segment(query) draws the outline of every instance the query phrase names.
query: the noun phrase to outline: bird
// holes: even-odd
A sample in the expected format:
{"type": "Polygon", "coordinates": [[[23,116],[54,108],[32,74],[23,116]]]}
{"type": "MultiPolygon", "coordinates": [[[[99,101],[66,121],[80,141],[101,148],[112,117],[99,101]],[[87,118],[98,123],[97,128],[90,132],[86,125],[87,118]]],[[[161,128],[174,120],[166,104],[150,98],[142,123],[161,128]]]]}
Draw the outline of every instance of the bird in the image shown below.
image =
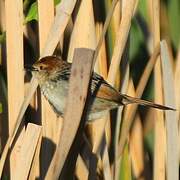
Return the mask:
{"type": "MultiPolygon", "coordinates": [[[[61,57],[53,56],[46,56],[41,58],[31,66],[28,67],[27,70],[30,70],[35,78],[37,79],[40,87],[41,92],[49,102],[55,112],[57,116],[63,117],[68,93],[69,86],[69,82],[71,71],[71,63],[64,61],[61,57]]],[[[87,121],[91,121],[102,118],[110,110],[116,108],[120,106],[124,106],[130,104],[136,104],[146,106],[163,110],[175,110],[173,108],[154,103],[150,101],[144,100],[124,94],[122,94],[119,92],[112,86],[101,76],[93,71],[90,86],[88,90],[90,94],[87,109],[87,121]]]]}

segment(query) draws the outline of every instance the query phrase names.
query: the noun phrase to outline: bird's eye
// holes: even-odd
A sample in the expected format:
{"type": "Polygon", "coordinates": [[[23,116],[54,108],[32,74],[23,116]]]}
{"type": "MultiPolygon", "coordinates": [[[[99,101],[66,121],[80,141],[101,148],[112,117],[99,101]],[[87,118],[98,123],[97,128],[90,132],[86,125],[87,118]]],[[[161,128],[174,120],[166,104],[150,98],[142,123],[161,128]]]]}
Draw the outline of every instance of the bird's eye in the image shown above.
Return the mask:
{"type": "Polygon", "coordinates": [[[38,69],[43,70],[43,66],[42,65],[38,67],[40,68],[38,69]]]}

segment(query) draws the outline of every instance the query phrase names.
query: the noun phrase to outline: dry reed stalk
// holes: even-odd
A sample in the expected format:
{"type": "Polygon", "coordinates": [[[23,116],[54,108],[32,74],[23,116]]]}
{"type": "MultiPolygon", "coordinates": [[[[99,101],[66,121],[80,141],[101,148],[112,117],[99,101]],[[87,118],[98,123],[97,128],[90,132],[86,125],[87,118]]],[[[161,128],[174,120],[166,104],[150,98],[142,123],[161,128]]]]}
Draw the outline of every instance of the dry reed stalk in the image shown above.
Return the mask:
{"type": "Polygon", "coordinates": [[[23,14],[22,3],[14,1],[12,5],[12,2],[7,0],[5,5],[6,11],[6,35],[7,57],[7,63],[8,85],[8,94],[9,124],[9,132],[10,134],[12,130],[16,120],[20,105],[22,102],[24,98],[24,86],[23,55],[23,14]]]}
{"type": "Polygon", "coordinates": [[[38,167],[37,165],[39,164],[40,160],[39,158],[40,156],[41,143],[42,139],[42,131],[41,129],[41,133],[38,140],[36,150],[35,148],[35,152],[31,166],[31,169],[30,170],[28,179],[31,180],[32,180],[36,179],[40,177],[40,166],[38,167]]]}
{"type": "MultiPolygon", "coordinates": [[[[110,32],[111,30],[110,34],[110,38],[111,38],[113,42],[112,41],[112,45],[110,44],[111,45],[109,46],[113,46],[109,48],[114,48],[114,43],[118,30],[120,22],[121,16],[121,1],[118,1],[115,7],[112,15],[111,24],[109,25],[109,29],[111,29],[110,32]]],[[[107,123],[106,124],[105,130],[106,140],[109,148],[110,144],[112,135],[111,130],[111,121],[110,114],[109,112],[106,118],[107,123]]],[[[119,71],[118,71],[116,79],[116,87],[120,88],[119,87],[119,85],[120,79],[119,81],[120,73],[119,71]]],[[[107,8],[110,9],[113,5],[113,4],[110,0],[109,3],[111,6],[107,8]]],[[[105,79],[107,79],[107,74],[106,77],[105,79]]],[[[106,63],[108,63],[107,61],[106,63]]],[[[107,72],[107,69],[106,70],[107,72]]]]}
{"type": "Polygon", "coordinates": [[[121,7],[122,9],[121,3],[123,2],[119,1],[118,1],[116,6],[114,10],[114,12],[112,18],[114,26],[115,33],[117,34],[118,31],[121,18],[121,14],[122,10],[121,7]]]}
{"type": "MultiPolygon", "coordinates": [[[[102,42],[102,45],[100,49],[99,50],[99,54],[97,58],[98,65],[99,69],[99,72],[98,72],[105,80],[107,77],[107,63],[108,65],[107,58],[105,42],[105,38],[102,42]]],[[[110,120],[110,115],[108,114],[104,119],[104,121],[106,121],[105,131],[106,139],[108,146],[110,145],[111,137],[110,120]]],[[[98,22],[96,24],[96,33],[97,39],[100,39],[100,37],[102,33],[103,29],[103,25],[98,22]]],[[[97,129],[95,128],[100,129],[98,128],[104,126],[103,123],[104,125],[103,121],[99,121],[102,123],[94,124],[94,128],[97,129]],[[96,126],[99,125],[99,127],[96,126]]],[[[101,133],[104,133],[102,132],[97,130],[97,132],[99,132],[100,133],[96,135],[100,137],[101,137],[101,133]]],[[[98,142],[94,142],[95,144],[98,142]]]]}
{"type": "Polygon", "coordinates": [[[97,44],[97,46],[95,51],[94,58],[93,62],[95,62],[98,56],[99,52],[100,49],[104,39],[106,33],[110,22],[115,8],[118,2],[118,0],[113,0],[107,16],[106,18],[102,32],[102,34],[101,34],[97,44]]]}
{"type": "Polygon", "coordinates": [[[54,169],[52,164],[53,163],[51,163],[46,176],[47,179],[58,179],[69,151],[76,134],[79,126],[85,103],[85,102],[87,95],[89,82],[92,70],[92,67],[94,51],[87,49],[85,49],[81,48],[83,49],[78,49],[75,51],[73,60],[74,62],[72,65],[71,72],[69,90],[68,95],[67,104],[64,116],[64,121],[60,138],[59,143],[52,161],[55,162],[54,169]],[[48,173],[53,171],[53,174],[48,173]],[[72,121],[72,116],[73,118],[73,124],[72,121]]]}
{"type": "MultiPolygon", "coordinates": [[[[81,40],[81,38],[78,39],[78,40],[77,40],[77,35],[76,36],[74,36],[76,39],[75,39],[76,41],[82,41],[82,42],[87,41],[87,36],[88,34],[86,33],[87,34],[85,38],[83,38],[83,40],[81,40]]],[[[92,34],[91,37],[93,36],[94,37],[94,21],[91,29],[93,28],[93,30],[91,31],[91,34],[92,34]],[[92,32],[93,32],[93,33],[92,32]]],[[[84,24],[84,19],[81,19],[81,21],[79,20],[81,22],[81,24],[79,23],[80,24],[79,27],[81,28],[83,23],[84,24]]],[[[89,12],[85,12],[88,13],[87,15],[85,13],[84,16],[80,16],[80,17],[84,17],[84,16],[89,17],[89,15],[88,14],[89,14],[89,12]]],[[[93,6],[90,4],[90,8],[89,8],[91,10],[92,8],[91,7],[93,6]]],[[[81,34],[80,37],[82,37],[82,29],[81,29],[81,34]]],[[[75,29],[76,26],[76,22],[75,22],[75,26],[74,29],[75,29]]],[[[83,44],[83,45],[85,44],[86,46],[87,42],[83,44]]],[[[97,126],[96,125],[94,126],[97,129],[97,126]]],[[[89,20],[91,22],[92,20],[89,20]]],[[[73,36],[73,33],[72,33],[72,36],[73,36]]],[[[103,36],[103,38],[105,37],[103,36]]],[[[100,135],[99,137],[101,137],[100,135]]],[[[95,144],[97,143],[95,142],[95,144]]],[[[76,21],[77,21],[77,18],[76,21]]],[[[107,25],[105,26],[106,27],[107,25]]],[[[88,32],[89,32],[89,29],[88,32]]],[[[87,8],[86,9],[87,10],[87,8]]],[[[71,39],[72,40],[72,38],[71,39]]],[[[72,47],[70,46],[70,47],[72,47]]],[[[97,48],[97,49],[99,49],[97,48]]],[[[68,58],[68,59],[70,59],[68,58]]],[[[82,5],[81,5],[82,6],[82,5]]],[[[80,8],[81,9],[81,8],[80,8]]],[[[84,11],[84,10],[83,11],[84,11]]],[[[91,12],[92,13],[92,12],[91,12]]],[[[78,13],[79,14],[79,13],[78,13]]],[[[77,23],[78,24],[78,23],[77,23]]],[[[91,26],[90,26],[91,27],[91,26]]],[[[88,27],[89,28],[89,27],[88,27]]],[[[87,30],[86,31],[87,31],[87,30]]],[[[73,31],[74,32],[74,31],[73,31]]],[[[90,38],[91,39],[91,38],[90,38]]],[[[74,41],[73,41],[74,42],[74,41]]],[[[101,43],[102,43],[102,42],[101,43]]],[[[71,51],[70,51],[71,52],[71,51]]],[[[102,126],[101,127],[102,127],[102,126]]],[[[101,132],[101,131],[100,131],[101,132]]]]}
{"type": "Polygon", "coordinates": [[[17,160],[17,165],[15,168],[14,176],[10,177],[13,179],[24,180],[28,178],[29,173],[33,158],[38,143],[39,137],[40,139],[41,130],[42,130],[41,126],[40,126],[33,124],[29,123],[23,136],[22,146],[20,150],[20,155],[18,159],[17,160]]]}
{"type": "MultiPolygon", "coordinates": [[[[74,49],[77,48],[81,47],[86,48],[95,49],[97,43],[96,42],[96,35],[94,17],[92,0],[85,0],[87,1],[82,1],[78,10],[74,24],[73,30],[71,36],[68,54],[68,61],[71,62],[72,62],[73,55],[74,53],[74,49]],[[84,19],[86,16],[86,20],[84,19]]],[[[94,69],[96,71],[98,71],[98,64],[96,61],[94,69]]],[[[82,163],[81,164],[82,166],[82,163]]]]}
{"type": "MultiPolygon", "coordinates": [[[[110,28],[109,26],[110,32],[109,34],[110,38],[109,36],[110,41],[113,41],[110,44],[110,53],[111,57],[112,57],[114,49],[116,39],[118,32],[119,27],[122,13],[121,14],[122,10],[121,8],[123,7],[119,7],[121,6],[119,5],[124,3],[119,1],[118,2],[114,10],[114,12],[112,18],[110,28]]],[[[117,71],[116,76],[115,74],[115,79],[114,88],[115,86],[118,90],[119,89],[120,83],[120,71],[117,71]]]]}
{"type": "Polygon", "coordinates": [[[96,46],[96,40],[95,27],[93,11],[92,0],[85,0],[87,1],[82,1],[80,5],[79,10],[76,17],[74,24],[73,30],[71,36],[68,54],[68,58],[67,58],[69,62],[72,62],[73,57],[75,48],[89,48],[94,50],[96,46]]]}
{"type": "MultiPolygon", "coordinates": [[[[59,40],[62,35],[69,20],[74,7],[76,3],[76,0],[62,0],[60,4],[57,9],[57,14],[56,14],[54,22],[52,26],[46,42],[46,44],[41,55],[42,56],[51,55],[56,47],[59,40]]],[[[34,78],[32,78],[29,90],[27,93],[27,95],[22,104],[17,118],[16,123],[7,141],[2,154],[0,161],[0,176],[1,178],[2,171],[4,164],[9,148],[14,140],[15,136],[20,125],[24,114],[35,91],[38,85],[38,83],[36,79],[34,78]]]]}
{"type": "MultiPolygon", "coordinates": [[[[107,153],[104,148],[107,148],[109,146],[108,141],[110,144],[110,140],[111,136],[109,135],[110,133],[110,119],[109,114],[108,112],[107,116],[101,119],[99,119],[89,124],[88,125],[88,129],[90,137],[90,139],[92,146],[92,153],[96,154],[97,158],[100,158],[100,153],[101,151],[103,152],[101,155],[103,158],[105,155],[106,159],[102,159],[102,161],[104,160],[108,160],[107,161],[106,163],[102,162],[108,166],[109,162],[109,157],[107,157],[107,154],[103,154],[106,153],[107,153]],[[103,140],[104,139],[106,143],[105,144],[102,142],[103,140]]],[[[98,164],[98,159],[96,162],[97,168],[101,168],[97,166],[101,164],[98,164]]],[[[90,159],[90,161],[92,160],[94,161],[93,165],[95,163],[94,159],[90,159]]],[[[109,172],[108,170],[107,174],[109,172]]],[[[108,168],[107,166],[106,168],[108,168]]],[[[110,170],[110,167],[109,168],[110,170]]]]}
{"type": "MultiPolygon", "coordinates": [[[[59,132],[61,128],[57,129],[57,127],[61,127],[62,125],[62,118],[58,119],[52,108],[44,96],[41,96],[42,100],[42,104],[41,108],[42,114],[41,113],[42,121],[42,134],[43,138],[41,154],[41,177],[44,177],[45,175],[51,160],[53,156],[54,150],[54,144],[57,145],[60,138],[56,135],[60,135],[60,132],[59,132]]],[[[39,31],[40,55],[41,54],[46,42],[47,38],[49,32],[54,19],[54,3],[53,1],[45,0],[38,0],[38,3],[39,31]]]]}
{"type": "MultiPolygon", "coordinates": [[[[102,45],[103,43],[104,37],[106,32],[112,16],[115,8],[118,1],[117,0],[113,0],[112,4],[107,16],[102,32],[99,38],[99,39],[96,49],[94,57],[94,62],[98,56],[99,53],[102,45]]],[[[103,137],[104,131],[100,131],[100,134],[99,132],[98,137],[103,137]]],[[[110,129],[109,127],[111,126],[108,126],[109,123],[107,123],[107,128],[105,129],[108,129],[108,133],[110,129]]],[[[98,143],[98,141],[97,139],[95,143],[94,141],[95,144],[100,143],[100,140],[98,143]]],[[[108,67],[103,67],[103,68],[107,68],[108,67]]],[[[102,70],[102,66],[100,67],[102,70]]],[[[93,148],[96,149],[96,147],[93,148]]],[[[104,61],[106,64],[105,60],[104,61]]],[[[103,125],[102,123],[101,126],[103,125]]],[[[95,128],[97,128],[96,126],[95,128]]],[[[106,70],[107,72],[107,69],[106,70]]]]}
{"type": "MultiPolygon", "coordinates": [[[[166,125],[167,137],[167,158],[166,162],[167,180],[178,180],[179,178],[179,146],[178,141],[179,143],[178,136],[178,125],[177,116],[176,112],[172,111],[166,111],[165,114],[166,125]]],[[[174,77],[173,70],[171,62],[171,56],[166,41],[163,40],[161,43],[161,48],[162,68],[163,77],[164,97],[165,105],[176,108],[175,107],[176,105],[174,91],[175,93],[174,84],[174,77]]]]}
{"type": "Polygon", "coordinates": [[[56,47],[63,34],[66,27],[68,23],[75,5],[77,0],[62,0],[61,2],[56,9],[56,14],[53,25],[51,26],[50,33],[49,33],[47,38],[45,47],[44,47],[41,55],[42,57],[47,55],[51,55],[56,47]]]}
{"type": "MultiPolygon", "coordinates": [[[[90,168],[94,169],[94,173],[95,175],[98,168],[99,169],[101,169],[106,177],[111,179],[110,167],[108,151],[108,146],[105,133],[105,129],[107,126],[108,120],[107,122],[106,118],[102,118],[97,120],[92,123],[88,124],[88,128],[90,136],[92,147],[92,153],[96,155],[97,159],[91,158],[90,159],[90,164],[91,164],[90,168]],[[103,167],[98,166],[101,165],[100,163],[98,163],[100,160],[100,155],[102,159],[102,166],[103,167]],[[97,169],[96,170],[94,167],[91,166],[96,166],[97,169]]],[[[107,127],[110,128],[110,127],[111,126],[107,127]]],[[[109,128],[108,132],[110,130],[109,128]]]]}
{"type": "Polygon", "coordinates": [[[176,101],[176,106],[177,110],[180,110],[180,92],[179,94],[180,90],[180,83],[179,79],[180,75],[180,47],[179,45],[178,54],[177,52],[177,57],[175,67],[176,67],[175,70],[175,76],[174,74],[175,81],[174,79],[175,83],[174,82],[175,86],[175,93],[176,99],[175,97],[176,101]]]}
{"type": "Polygon", "coordinates": [[[103,170],[104,180],[111,180],[113,179],[112,176],[111,172],[110,163],[108,151],[108,145],[106,141],[105,136],[104,137],[104,142],[105,140],[104,145],[102,156],[102,166],[103,170]]]}
{"type": "MultiPolygon", "coordinates": [[[[107,78],[107,66],[108,66],[106,50],[105,37],[103,37],[102,44],[99,50],[99,54],[97,58],[97,61],[99,69],[98,73],[105,79],[107,78]]],[[[109,146],[111,139],[110,119],[110,117],[108,114],[107,117],[104,117],[104,121],[106,121],[105,132],[107,142],[108,146],[109,146]]],[[[103,26],[102,22],[97,21],[95,25],[96,27],[96,36],[97,40],[101,39],[102,38],[101,36],[103,33],[103,26]]],[[[99,121],[102,123],[99,123],[92,125],[92,128],[98,129],[102,126],[103,126],[104,122],[103,121],[99,121]],[[100,127],[97,127],[98,126],[100,127]]],[[[100,133],[95,135],[101,137],[101,133],[105,133],[97,130],[97,132],[99,132],[100,133]]],[[[96,140],[95,136],[93,141],[92,139],[93,144],[95,144],[98,142],[95,142],[96,140]]],[[[94,6],[97,6],[97,4],[94,4],[94,6]]],[[[100,17],[94,17],[98,19],[100,17]]],[[[113,6],[110,7],[113,8],[113,6]]],[[[99,15],[99,13],[96,14],[99,15]]],[[[115,11],[116,7],[114,10],[115,11]]],[[[92,130],[93,132],[93,129],[92,130]]]]}
{"type": "MultiPolygon", "coordinates": [[[[90,159],[90,164],[95,167],[95,163],[97,168],[96,170],[94,167],[91,168],[95,170],[95,174],[97,170],[98,169],[101,169],[104,175],[105,179],[112,179],[111,174],[109,158],[108,151],[108,146],[105,134],[105,128],[108,126],[105,124],[109,122],[105,119],[107,118],[101,118],[103,119],[99,119],[90,124],[89,124],[88,128],[90,133],[90,138],[92,142],[92,153],[95,154],[96,154],[97,159],[91,158],[90,159]],[[101,165],[101,163],[97,163],[100,161],[100,157],[101,155],[102,163],[102,167],[100,167],[101,165]]],[[[107,127],[110,128],[110,127],[111,126],[107,127]]]]}
{"type": "MultiPolygon", "coordinates": [[[[118,1],[112,13],[112,17],[109,24],[106,36],[107,48],[108,51],[107,51],[110,58],[112,55],[113,49],[116,36],[115,29],[114,19],[115,15],[114,13],[117,7],[118,1]]],[[[103,3],[105,14],[105,15],[109,13],[110,9],[113,5],[113,4],[112,0],[105,0],[103,3]]]]}
{"type": "MultiPolygon", "coordinates": [[[[154,173],[154,179],[157,180],[161,179],[164,180],[165,178],[165,153],[166,149],[165,148],[166,144],[165,144],[166,139],[165,135],[166,136],[164,124],[163,112],[159,112],[161,111],[157,112],[156,113],[155,118],[156,116],[155,125],[155,135],[154,156],[154,167],[153,165],[154,173]]],[[[156,100],[156,102],[160,103],[161,102],[156,100]]],[[[156,95],[155,97],[160,97],[157,95],[156,95]]],[[[156,77],[161,77],[157,75],[156,77]]],[[[159,82],[161,83],[161,81],[157,80],[159,82]]],[[[158,99],[160,98],[156,98],[158,99]]]]}
{"type": "Polygon", "coordinates": [[[39,30],[39,36],[40,50],[40,54],[42,53],[42,49],[44,48],[47,38],[49,32],[54,19],[54,5],[53,1],[43,0],[38,0],[38,16],[39,22],[38,20],[39,30]]]}
{"type": "MultiPolygon", "coordinates": [[[[120,171],[121,158],[119,158],[119,146],[118,148],[119,143],[120,131],[122,119],[123,106],[119,107],[118,109],[117,122],[115,132],[114,151],[114,155],[115,159],[114,164],[114,179],[117,180],[119,179],[120,172],[119,169],[120,171]]],[[[127,65],[127,69],[125,68],[126,70],[124,74],[123,75],[123,81],[121,89],[121,93],[126,93],[129,81],[129,65],[127,65]]]]}
{"type": "MultiPolygon", "coordinates": [[[[106,50],[105,39],[103,39],[102,45],[99,51],[99,54],[97,58],[99,69],[99,74],[101,74],[101,75],[105,80],[107,77],[107,57],[106,50]]],[[[96,33],[97,39],[99,39],[101,34],[102,34],[103,26],[101,23],[97,22],[96,25],[96,33]]]]}
{"type": "Polygon", "coordinates": [[[114,85],[115,81],[119,66],[123,52],[128,36],[131,23],[131,21],[133,14],[135,3],[137,1],[133,0],[128,0],[125,7],[124,8],[124,13],[122,14],[122,18],[120,24],[118,32],[116,36],[115,45],[114,47],[113,54],[109,70],[108,75],[107,81],[111,84],[114,85]]]}
{"type": "MultiPolygon", "coordinates": [[[[114,164],[114,179],[117,180],[119,179],[120,173],[121,157],[119,160],[119,147],[118,149],[120,133],[123,111],[123,106],[122,106],[118,108],[117,120],[115,129],[114,146],[114,155],[115,159],[114,164]]],[[[120,91],[122,94],[126,94],[127,92],[129,81],[129,65],[128,54],[127,56],[129,46],[127,45],[125,48],[124,53],[124,57],[122,58],[121,67],[121,74],[120,91]]],[[[123,0],[121,10],[123,13],[123,8],[124,2],[123,0]]]]}
{"type": "MultiPolygon", "coordinates": [[[[22,2],[18,1],[11,1],[7,0],[5,3],[5,8],[6,34],[6,38],[7,60],[7,71],[8,81],[7,79],[8,85],[8,123],[8,134],[11,134],[13,130],[19,110],[24,98],[24,81],[23,60],[23,9],[22,2]]],[[[16,143],[10,155],[10,174],[12,178],[14,174],[14,170],[16,166],[16,161],[19,156],[19,149],[21,146],[21,142],[23,134],[23,132],[22,132],[20,137],[16,143]]],[[[0,169],[1,173],[2,171],[2,165],[0,169]]],[[[0,172],[0,176],[1,178],[1,174],[0,172]]]]}
{"type": "MultiPolygon", "coordinates": [[[[95,130],[96,128],[97,135],[96,135],[93,133],[91,133],[93,138],[94,135],[94,137],[96,136],[93,141],[94,141],[93,146],[93,152],[97,153],[98,149],[99,145],[100,146],[103,136],[106,140],[106,138],[104,135],[104,129],[101,128],[104,127],[105,124],[107,124],[106,128],[106,132],[110,132],[109,131],[110,129],[110,124],[105,122],[107,121],[105,119],[97,123],[93,123],[94,125],[94,127],[92,127],[92,132],[94,128],[95,130]],[[97,131],[97,127],[99,130],[101,131],[97,131]],[[99,124],[98,126],[96,125],[99,124]]],[[[107,30],[107,28],[110,22],[111,18],[112,17],[116,6],[118,2],[117,0],[113,0],[109,11],[107,16],[106,19],[104,26],[101,33],[98,38],[99,40],[96,49],[94,57],[94,59],[95,61],[98,56],[99,52],[101,52],[103,41],[104,43],[104,37],[107,30]]],[[[101,74],[101,70],[104,70],[103,74],[104,78],[106,76],[107,68],[107,64],[106,59],[101,59],[100,62],[99,66],[100,72],[101,74]]],[[[104,154],[102,155],[106,157],[106,161],[108,159],[107,154],[104,154]]],[[[108,174],[109,174],[108,178],[109,177],[111,176],[109,172],[108,174]]],[[[110,169],[110,168],[111,167],[107,168],[110,169]]],[[[107,171],[110,172],[110,171],[111,170],[107,171]]],[[[105,52],[104,53],[105,55],[105,52]]],[[[109,133],[108,134],[106,133],[108,135],[109,133]]],[[[108,137],[107,138],[109,139],[108,137]]]]}
{"type": "Polygon", "coordinates": [[[104,129],[105,131],[106,122],[104,118],[100,119],[99,119],[93,122],[88,124],[88,128],[90,136],[90,140],[92,145],[92,152],[96,154],[97,153],[99,153],[100,144],[101,144],[103,136],[104,136],[104,131],[105,133],[104,129]]]}
{"type": "MultiPolygon", "coordinates": [[[[180,83],[179,79],[180,75],[180,47],[179,45],[178,52],[176,62],[175,68],[176,66],[175,72],[175,76],[174,80],[175,84],[175,95],[176,103],[177,115],[179,127],[179,145],[180,143],[180,92],[179,94],[180,90],[180,83]]],[[[180,147],[179,149],[179,161],[180,159],[180,147]]]]}
{"type": "MultiPolygon", "coordinates": [[[[148,62],[139,82],[136,90],[136,94],[135,97],[141,97],[148,80],[154,66],[157,58],[159,54],[159,46],[157,46],[149,61],[148,62]]],[[[134,105],[130,107],[132,108],[127,109],[124,116],[125,121],[123,121],[122,127],[121,134],[119,142],[119,153],[121,154],[123,150],[129,130],[133,120],[135,113],[136,113],[137,105],[134,105]]]]}
{"type": "Polygon", "coordinates": [[[136,115],[132,130],[131,131],[129,146],[130,146],[130,151],[132,163],[133,172],[135,177],[136,178],[140,180],[141,180],[145,179],[144,174],[145,169],[144,160],[144,153],[143,136],[143,129],[139,113],[138,115],[136,115]]]}
{"type": "Polygon", "coordinates": [[[108,25],[112,16],[113,12],[117,2],[117,0],[114,0],[112,3],[112,5],[109,12],[107,17],[105,23],[103,30],[103,31],[98,42],[98,44],[95,52],[94,59],[94,63],[99,53],[99,51],[101,47],[105,34],[107,30],[108,25]]]}
{"type": "Polygon", "coordinates": [[[88,173],[89,173],[87,168],[81,156],[79,155],[77,160],[76,167],[76,175],[79,180],[88,180],[88,173]]]}
{"type": "MultiPolygon", "coordinates": [[[[156,118],[157,120],[155,122],[155,137],[154,156],[154,167],[153,165],[154,171],[154,180],[158,180],[160,179],[164,180],[165,178],[165,135],[164,120],[164,116],[163,118],[164,112],[162,111],[156,111],[156,118]]],[[[152,13],[150,17],[152,17],[152,31],[153,45],[153,49],[159,44],[160,40],[160,4],[159,0],[153,0],[152,2],[151,0],[152,12],[152,13]]],[[[157,63],[156,63],[154,72],[155,74],[155,102],[158,103],[163,104],[163,93],[161,69],[161,63],[160,58],[159,56],[157,63]]]]}
{"type": "MultiPolygon", "coordinates": [[[[143,139],[143,129],[140,116],[138,112],[137,114],[135,114],[134,120],[131,131],[129,141],[129,146],[131,157],[133,170],[135,178],[142,179],[140,180],[144,179],[143,175],[144,167],[144,156],[143,139]]],[[[128,94],[132,96],[136,97],[134,85],[132,80],[130,80],[129,85],[129,87],[127,93],[128,94]]],[[[132,109],[132,107],[130,107],[134,105],[129,105],[128,109],[132,109]]]]}

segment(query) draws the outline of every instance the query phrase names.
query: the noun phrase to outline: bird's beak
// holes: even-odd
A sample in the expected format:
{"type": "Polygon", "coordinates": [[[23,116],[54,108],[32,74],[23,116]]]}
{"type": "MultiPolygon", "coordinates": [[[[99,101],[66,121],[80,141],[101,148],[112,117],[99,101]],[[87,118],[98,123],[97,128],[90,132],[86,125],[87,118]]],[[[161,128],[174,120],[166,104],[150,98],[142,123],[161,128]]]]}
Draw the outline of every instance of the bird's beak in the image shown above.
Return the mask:
{"type": "Polygon", "coordinates": [[[34,72],[32,71],[38,71],[36,68],[31,65],[25,65],[25,67],[24,67],[26,71],[34,72]]]}

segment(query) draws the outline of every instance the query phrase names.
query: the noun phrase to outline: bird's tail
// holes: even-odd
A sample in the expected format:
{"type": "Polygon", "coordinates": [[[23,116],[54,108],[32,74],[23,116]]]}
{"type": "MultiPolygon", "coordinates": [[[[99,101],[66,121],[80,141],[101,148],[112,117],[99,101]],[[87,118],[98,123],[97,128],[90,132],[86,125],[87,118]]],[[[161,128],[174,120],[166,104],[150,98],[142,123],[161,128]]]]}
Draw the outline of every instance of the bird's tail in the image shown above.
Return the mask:
{"type": "Polygon", "coordinates": [[[159,109],[166,110],[174,110],[175,112],[175,109],[170,107],[165,106],[158,104],[148,101],[133,97],[123,94],[122,95],[121,100],[124,105],[128,104],[132,104],[134,103],[144,106],[146,106],[159,109]]]}

